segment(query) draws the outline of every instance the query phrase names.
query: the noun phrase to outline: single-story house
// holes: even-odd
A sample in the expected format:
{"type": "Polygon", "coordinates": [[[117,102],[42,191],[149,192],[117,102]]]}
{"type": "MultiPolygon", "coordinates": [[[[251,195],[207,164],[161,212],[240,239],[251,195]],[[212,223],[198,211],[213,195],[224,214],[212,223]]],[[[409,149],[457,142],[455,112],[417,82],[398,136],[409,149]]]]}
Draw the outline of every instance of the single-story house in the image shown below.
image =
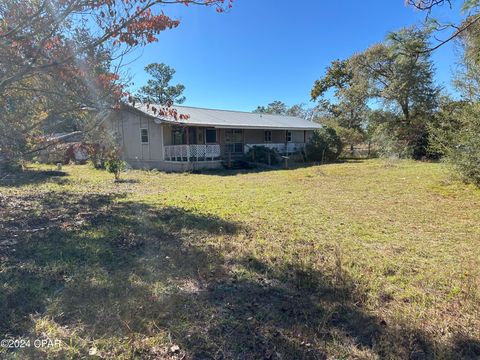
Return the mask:
{"type": "Polygon", "coordinates": [[[276,150],[281,154],[286,155],[301,151],[312,135],[315,129],[321,128],[320,124],[297,117],[200,108],[181,106],[175,106],[167,109],[150,105],[140,104],[129,105],[125,104],[111,116],[112,130],[117,134],[122,151],[122,157],[133,168],[153,168],[166,171],[183,171],[219,168],[227,161],[241,157],[255,146],[264,146],[276,150]]]}

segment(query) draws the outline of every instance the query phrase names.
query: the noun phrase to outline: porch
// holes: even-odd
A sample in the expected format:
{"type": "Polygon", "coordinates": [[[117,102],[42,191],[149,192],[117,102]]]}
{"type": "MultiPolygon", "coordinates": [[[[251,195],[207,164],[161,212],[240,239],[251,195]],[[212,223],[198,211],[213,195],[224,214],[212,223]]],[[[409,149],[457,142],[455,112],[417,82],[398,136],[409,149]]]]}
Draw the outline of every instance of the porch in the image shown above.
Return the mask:
{"type": "Polygon", "coordinates": [[[190,145],[172,145],[164,146],[164,157],[165,161],[185,162],[197,162],[218,161],[230,158],[241,157],[255,147],[266,147],[277,151],[281,155],[288,155],[302,151],[305,145],[304,143],[286,143],[288,144],[275,143],[259,144],[242,144],[243,151],[233,151],[239,149],[233,149],[229,146],[224,146],[222,152],[222,146],[219,144],[201,145],[196,144],[190,145]]]}
{"type": "Polygon", "coordinates": [[[164,146],[164,157],[165,161],[188,161],[186,162],[195,161],[213,161],[221,159],[221,148],[219,144],[210,144],[202,145],[195,144],[191,145],[174,145],[164,146]]]}
{"type": "Polygon", "coordinates": [[[276,150],[281,155],[288,155],[299,152],[303,150],[307,139],[307,135],[306,131],[273,130],[255,129],[222,129],[216,128],[187,126],[183,127],[175,126],[166,126],[164,130],[164,138],[163,155],[164,161],[173,162],[197,162],[201,163],[212,162],[218,162],[224,160],[238,159],[242,157],[255,147],[265,147],[276,150]]]}

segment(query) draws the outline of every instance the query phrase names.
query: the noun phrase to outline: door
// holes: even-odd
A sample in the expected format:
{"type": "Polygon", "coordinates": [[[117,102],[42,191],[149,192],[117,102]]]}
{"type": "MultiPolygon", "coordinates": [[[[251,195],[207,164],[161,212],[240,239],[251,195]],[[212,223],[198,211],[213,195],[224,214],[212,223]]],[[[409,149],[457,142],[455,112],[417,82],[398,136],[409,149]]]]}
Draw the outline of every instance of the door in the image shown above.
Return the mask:
{"type": "Polygon", "coordinates": [[[227,152],[229,152],[233,154],[243,154],[243,130],[241,129],[226,129],[225,132],[225,143],[227,148],[227,152]]]}

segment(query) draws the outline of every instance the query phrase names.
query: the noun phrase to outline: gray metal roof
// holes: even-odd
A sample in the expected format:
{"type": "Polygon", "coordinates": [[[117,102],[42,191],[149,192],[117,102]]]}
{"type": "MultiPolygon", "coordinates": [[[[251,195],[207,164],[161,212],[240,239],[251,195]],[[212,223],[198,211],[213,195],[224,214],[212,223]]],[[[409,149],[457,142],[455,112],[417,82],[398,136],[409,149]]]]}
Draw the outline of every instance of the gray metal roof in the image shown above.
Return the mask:
{"type": "MultiPolygon", "coordinates": [[[[157,118],[163,122],[177,124],[199,126],[205,126],[219,128],[265,129],[302,130],[312,130],[322,128],[320,124],[300,118],[291,116],[273,115],[236,111],[220,110],[181,106],[172,106],[178,114],[189,115],[188,120],[176,120],[172,117],[164,117],[152,111],[152,106],[148,107],[144,104],[136,104],[134,108],[150,116],[157,118]]],[[[162,106],[154,106],[158,109],[162,106]]]]}

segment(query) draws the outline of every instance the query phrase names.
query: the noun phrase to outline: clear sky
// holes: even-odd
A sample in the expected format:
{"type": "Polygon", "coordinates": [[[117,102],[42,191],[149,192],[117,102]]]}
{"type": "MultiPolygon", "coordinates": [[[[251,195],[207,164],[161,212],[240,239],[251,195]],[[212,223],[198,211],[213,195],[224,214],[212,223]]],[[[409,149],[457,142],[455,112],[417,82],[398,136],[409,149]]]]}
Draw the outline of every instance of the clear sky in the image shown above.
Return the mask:
{"type": "MultiPolygon", "coordinates": [[[[338,0],[235,0],[234,7],[227,13],[219,14],[212,8],[178,5],[164,7],[165,13],[181,20],[179,28],[162,32],[159,42],[149,45],[131,56],[137,58],[128,68],[134,82],[133,91],[147,81],[143,68],[151,62],[164,62],[177,70],[173,83],[183,83],[186,87],[184,105],[248,111],[278,99],[290,105],[297,103],[310,103],[310,91],[315,80],[319,78],[332,60],[346,58],[382,40],[388,32],[407,26],[421,23],[425,14],[406,7],[403,0],[338,0]]],[[[448,45],[435,52],[433,57],[437,69],[436,78],[438,83],[449,89],[457,56],[452,45],[448,45]]],[[[445,8],[437,10],[435,15],[442,20],[459,21],[459,10],[445,8]]]]}

